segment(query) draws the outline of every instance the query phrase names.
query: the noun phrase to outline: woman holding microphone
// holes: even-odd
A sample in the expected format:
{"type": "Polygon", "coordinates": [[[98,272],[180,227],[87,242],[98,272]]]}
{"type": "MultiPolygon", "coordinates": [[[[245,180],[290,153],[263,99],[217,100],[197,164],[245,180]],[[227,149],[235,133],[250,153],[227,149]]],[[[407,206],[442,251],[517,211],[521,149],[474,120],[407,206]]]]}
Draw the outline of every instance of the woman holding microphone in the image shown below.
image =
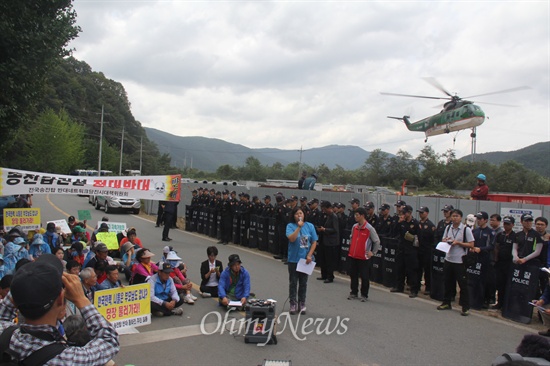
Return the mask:
{"type": "Polygon", "coordinates": [[[294,315],[298,312],[306,314],[306,297],[308,274],[297,271],[297,266],[300,259],[305,259],[306,264],[310,264],[317,244],[318,237],[314,227],[311,223],[304,221],[304,213],[300,207],[295,207],[291,213],[291,221],[287,226],[286,231],[286,235],[289,240],[288,249],[289,294],[290,306],[290,314],[294,315]]]}

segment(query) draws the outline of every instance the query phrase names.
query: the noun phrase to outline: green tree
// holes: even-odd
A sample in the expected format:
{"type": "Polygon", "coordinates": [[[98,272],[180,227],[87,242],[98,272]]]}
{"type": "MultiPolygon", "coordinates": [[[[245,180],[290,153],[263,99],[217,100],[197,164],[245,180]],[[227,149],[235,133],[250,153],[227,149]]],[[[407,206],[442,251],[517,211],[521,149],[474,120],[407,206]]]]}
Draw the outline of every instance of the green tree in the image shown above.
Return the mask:
{"type": "Polygon", "coordinates": [[[388,154],[384,152],[380,149],[374,149],[371,153],[365,163],[364,168],[366,171],[366,180],[361,184],[372,185],[382,185],[388,182],[386,170],[389,162],[388,154]]]}
{"type": "Polygon", "coordinates": [[[34,107],[42,94],[45,75],[60,58],[70,54],[70,50],[66,48],[70,40],[76,38],[81,28],[75,25],[76,19],[76,14],[72,7],[72,0],[49,0],[45,1],[25,0],[0,2],[0,127],[5,134],[13,133],[23,122],[28,121],[33,115],[34,107]]]}
{"type": "Polygon", "coordinates": [[[82,144],[84,140],[84,126],[73,122],[69,118],[68,114],[63,110],[58,114],[51,110],[48,110],[40,115],[37,119],[25,129],[25,139],[21,141],[22,145],[20,155],[25,158],[18,161],[17,165],[25,169],[43,172],[66,174],[82,166],[84,159],[84,150],[82,144]]]}

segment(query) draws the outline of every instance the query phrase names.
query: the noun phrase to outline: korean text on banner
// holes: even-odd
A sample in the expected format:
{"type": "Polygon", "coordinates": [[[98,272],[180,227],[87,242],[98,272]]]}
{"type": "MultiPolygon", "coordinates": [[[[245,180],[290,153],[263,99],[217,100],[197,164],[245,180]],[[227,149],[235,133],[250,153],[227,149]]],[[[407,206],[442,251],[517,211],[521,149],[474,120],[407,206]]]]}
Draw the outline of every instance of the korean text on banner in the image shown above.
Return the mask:
{"type": "Polygon", "coordinates": [[[127,176],[109,177],[79,176],[61,175],[18,170],[7,168],[0,168],[0,196],[23,194],[56,194],[79,195],[99,195],[152,200],[180,201],[181,175],[147,176],[127,176]]]}
{"type": "Polygon", "coordinates": [[[100,313],[117,329],[146,325],[151,323],[150,296],[150,285],[148,283],[94,292],[94,304],[100,313]]]}
{"type": "Polygon", "coordinates": [[[4,221],[3,224],[6,231],[8,231],[12,228],[16,226],[20,226],[24,231],[36,230],[40,229],[41,219],[40,208],[6,208],[3,213],[3,217],[4,221]]]}

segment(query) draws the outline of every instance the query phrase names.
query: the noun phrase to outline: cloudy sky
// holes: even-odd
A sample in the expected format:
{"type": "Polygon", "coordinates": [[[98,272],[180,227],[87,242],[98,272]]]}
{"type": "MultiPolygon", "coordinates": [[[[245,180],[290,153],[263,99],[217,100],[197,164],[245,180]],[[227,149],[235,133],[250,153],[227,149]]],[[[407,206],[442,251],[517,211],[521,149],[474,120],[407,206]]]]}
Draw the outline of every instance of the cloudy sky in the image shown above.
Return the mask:
{"type": "MultiPolygon", "coordinates": [[[[182,136],[201,136],[220,139],[254,148],[305,149],[333,144],[358,146],[369,151],[378,148],[393,154],[402,148],[416,157],[424,145],[424,133],[409,132],[402,122],[385,118],[409,114],[414,121],[436,113],[441,109],[435,100],[383,96],[380,92],[445,96],[421,78],[434,77],[451,93],[464,97],[528,85],[529,90],[478,98],[474,101],[518,105],[514,108],[480,104],[489,119],[478,129],[477,152],[508,151],[550,139],[550,3],[545,1],[182,1],[74,0],[82,33],[70,46],[76,48],[75,57],[88,63],[94,69],[123,84],[127,91],[135,118],[144,125],[182,136]]],[[[427,141],[440,153],[454,147],[459,157],[470,153],[470,130],[432,137],[427,141]]]]}

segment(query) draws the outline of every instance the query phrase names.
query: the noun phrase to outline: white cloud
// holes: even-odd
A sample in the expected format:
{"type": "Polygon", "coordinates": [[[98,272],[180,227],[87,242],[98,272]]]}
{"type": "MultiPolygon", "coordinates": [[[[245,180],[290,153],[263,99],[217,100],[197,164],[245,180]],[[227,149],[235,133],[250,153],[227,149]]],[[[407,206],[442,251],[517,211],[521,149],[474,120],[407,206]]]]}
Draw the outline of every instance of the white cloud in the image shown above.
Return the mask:
{"type": "MultiPolygon", "coordinates": [[[[487,102],[520,105],[516,108],[481,105],[490,118],[478,130],[478,152],[517,149],[536,142],[550,140],[549,89],[549,3],[545,2],[252,2],[124,1],[104,2],[76,0],[75,6],[83,33],[72,45],[77,48],[75,56],[126,87],[135,118],[145,126],[154,127],[177,135],[214,137],[251,147],[308,148],[332,144],[357,145],[368,150],[378,148],[394,153],[401,148],[416,156],[424,144],[424,134],[409,132],[400,121],[390,120],[385,116],[409,114],[418,119],[437,113],[435,100],[390,97],[380,95],[380,91],[437,96],[445,96],[420,78],[427,76],[436,76],[449,92],[465,97],[525,85],[532,86],[531,90],[478,98],[487,102]]],[[[454,145],[459,157],[470,152],[470,130],[459,132],[454,145]]],[[[429,141],[437,152],[453,147],[453,135],[432,137],[429,141]]]]}

